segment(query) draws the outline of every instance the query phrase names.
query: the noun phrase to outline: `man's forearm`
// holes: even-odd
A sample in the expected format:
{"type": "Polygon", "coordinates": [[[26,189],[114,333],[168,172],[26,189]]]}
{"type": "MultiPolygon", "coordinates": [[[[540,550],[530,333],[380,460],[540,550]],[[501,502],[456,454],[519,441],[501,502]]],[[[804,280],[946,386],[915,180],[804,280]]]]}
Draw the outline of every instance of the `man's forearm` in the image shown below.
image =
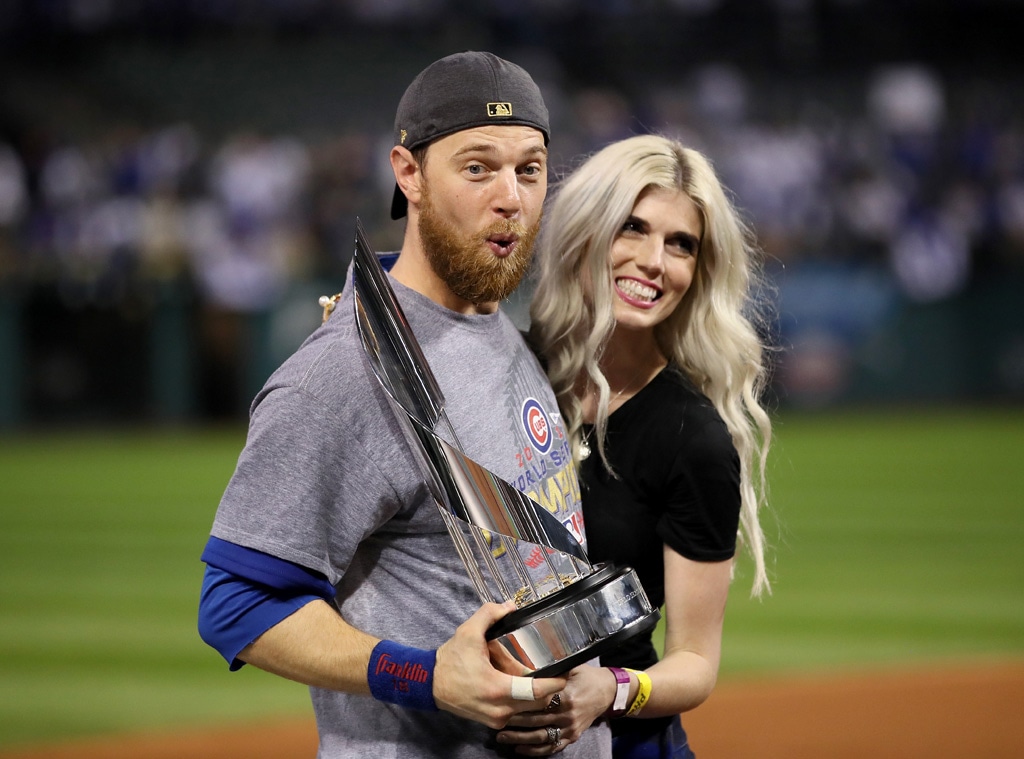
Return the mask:
{"type": "Polygon", "coordinates": [[[370,695],[366,674],[371,652],[379,640],[347,624],[333,607],[324,601],[318,600],[309,603],[268,630],[240,652],[238,658],[270,673],[311,686],[357,694],[370,695]]]}
{"type": "MultiPolygon", "coordinates": [[[[270,673],[312,686],[360,695],[372,695],[368,679],[369,663],[379,640],[349,625],[329,603],[315,599],[270,629],[241,651],[238,658],[270,673]]],[[[513,696],[511,676],[493,667],[485,634],[487,629],[514,607],[510,602],[503,606],[491,603],[482,605],[436,652],[437,664],[429,679],[431,706],[497,729],[519,712],[542,710],[566,683],[565,677],[530,678],[534,700],[523,700],[513,696]]],[[[424,708],[401,700],[383,699],[417,708],[424,708]]]]}

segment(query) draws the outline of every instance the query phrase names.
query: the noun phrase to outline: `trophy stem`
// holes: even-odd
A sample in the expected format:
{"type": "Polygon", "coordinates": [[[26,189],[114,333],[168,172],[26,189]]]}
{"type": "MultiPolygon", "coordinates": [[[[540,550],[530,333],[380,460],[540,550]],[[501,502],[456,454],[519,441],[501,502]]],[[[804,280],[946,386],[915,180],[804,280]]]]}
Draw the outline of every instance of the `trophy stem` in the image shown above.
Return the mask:
{"type": "MultiPolygon", "coordinates": [[[[521,525],[522,532],[530,542],[540,545],[545,545],[542,531],[534,513],[525,510],[515,514],[521,525]]],[[[554,579],[556,588],[563,585],[562,574],[552,561],[551,556],[546,550],[542,550],[542,559],[551,575],[554,579]]],[[[532,587],[534,599],[542,597],[536,588],[532,587]]]]}
{"type": "MultiPolygon", "coordinates": [[[[440,511],[458,554],[464,565],[468,569],[475,566],[474,558],[469,548],[460,537],[457,518],[445,509],[439,506],[440,511]]],[[[493,560],[486,551],[486,547],[478,536],[475,542],[481,555],[487,557],[485,560],[492,577],[497,578],[500,585],[504,586],[493,560]]],[[[490,600],[489,591],[480,573],[469,571],[468,574],[472,581],[477,592],[481,599],[490,600]]],[[[507,589],[503,587],[504,597],[508,598],[507,589]]]]}
{"type": "MultiPolygon", "coordinates": [[[[472,534],[478,550],[492,576],[498,584],[504,598],[514,598],[520,589],[511,589],[505,582],[502,574],[498,569],[490,548],[479,531],[473,530],[472,534]]],[[[445,439],[456,449],[462,450],[462,446],[443,405],[439,405],[438,414],[431,432],[445,439]]],[[[529,579],[529,575],[514,544],[510,545],[504,536],[498,535],[503,548],[513,562],[520,577],[529,579]]],[[[456,543],[460,543],[456,525],[451,524],[447,518],[450,535],[456,543]]],[[[491,600],[490,594],[485,591],[479,594],[483,601],[491,600]]],[[[531,580],[530,588],[534,598],[538,597],[537,591],[531,580]]],[[[467,568],[473,564],[466,564],[467,568]]]]}
{"type": "MultiPolygon", "coordinates": [[[[544,595],[534,582],[518,551],[517,542],[504,536],[498,536],[503,547],[513,563],[520,578],[524,578],[528,584],[523,588],[517,590],[508,588],[496,566],[489,548],[478,533],[473,533],[480,551],[486,558],[489,568],[501,587],[504,597],[517,599],[517,605],[521,606],[528,600],[536,600],[544,595]],[[526,600],[520,600],[520,596],[524,596],[526,600]]],[[[524,534],[531,543],[543,544],[543,533],[535,514],[527,509],[511,514],[524,534]]],[[[445,408],[441,405],[432,431],[448,441],[454,448],[462,450],[461,443],[447,415],[445,408]]],[[[542,552],[542,558],[555,581],[557,586],[561,586],[560,575],[547,552],[542,552]]],[[[491,600],[487,594],[481,596],[484,601],[491,600]]]]}

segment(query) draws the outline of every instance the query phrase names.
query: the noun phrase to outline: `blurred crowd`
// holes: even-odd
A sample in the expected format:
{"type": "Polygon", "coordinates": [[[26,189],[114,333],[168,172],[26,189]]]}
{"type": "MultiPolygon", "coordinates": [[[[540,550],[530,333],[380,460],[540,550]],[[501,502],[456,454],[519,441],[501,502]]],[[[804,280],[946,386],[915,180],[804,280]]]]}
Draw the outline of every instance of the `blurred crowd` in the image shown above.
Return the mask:
{"type": "Polygon", "coordinates": [[[40,145],[27,152],[0,143],[0,228],[3,232],[3,271],[22,285],[54,283],[67,301],[112,305],[149,281],[184,278],[192,282],[206,300],[230,310],[259,311],[273,307],[290,281],[329,271],[335,241],[330,238],[332,224],[354,210],[351,196],[372,194],[367,164],[371,153],[361,137],[340,137],[325,145],[310,145],[288,135],[271,136],[240,132],[212,145],[187,122],[145,130],[119,123],[94,141],[40,145]]]}
{"type": "MultiPolygon", "coordinates": [[[[611,140],[645,130],[677,135],[710,155],[773,262],[787,266],[819,261],[882,265],[910,299],[932,301],[956,295],[976,277],[1024,267],[1024,125],[1013,101],[997,88],[954,91],[934,72],[920,65],[887,68],[864,80],[859,97],[830,100],[828,90],[779,98],[773,107],[738,68],[721,65],[698,68],[675,86],[650,88],[641,98],[609,88],[583,88],[548,94],[559,120],[553,181],[579,157],[611,140]]],[[[389,135],[352,131],[316,139],[240,130],[213,141],[188,122],[142,127],[117,121],[93,138],[74,142],[37,134],[18,142],[0,141],[0,279],[25,285],[53,283],[69,302],[113,303],[147,281],[186,277],[208,302],[229,310],[258,311],[272,308],[293,281],[340,278],[347,263],[355,215],[370,229],[381,228],[393,184],[386,163],[389,135]]],[[[386,244],[398,241],[393,230],[380,233],[386,244]]]]}

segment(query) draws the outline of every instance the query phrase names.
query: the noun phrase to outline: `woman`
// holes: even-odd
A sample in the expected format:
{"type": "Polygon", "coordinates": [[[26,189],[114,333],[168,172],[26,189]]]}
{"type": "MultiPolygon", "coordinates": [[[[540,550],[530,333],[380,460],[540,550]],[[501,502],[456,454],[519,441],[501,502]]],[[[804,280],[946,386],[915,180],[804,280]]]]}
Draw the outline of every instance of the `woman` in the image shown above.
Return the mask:
{"type": "Polygon", "coordinates": [[[760,595],[768,586],[758,511],[765,498],[765,463],[771,436],[770,420],[758,401],[766,380],[765,350],[755,326],[757,284],[754,245],[707,160],[699,153],[661,136],[644,135],[613,143],[586,160],[563,184],[547,214],[539,252],[540,277],[531,308],[531,342],[544,360],[579,462],[590,559],[634,566],[653,604],[664,607],[665,647],[660,662],[648,634],[601,658],[602,667],[579,667],[547,713],[517,717],[509,726],[524,728],[517,738],[504,730],[498,740],[518,743],[518,754],[540,756],[555,753],[603,715],[612,718],[615,757],[692,757],[678,714],[700,705],[710,694],[717,679],[724,614],[738,540],[753,558],[753,594],[760,595]]]}

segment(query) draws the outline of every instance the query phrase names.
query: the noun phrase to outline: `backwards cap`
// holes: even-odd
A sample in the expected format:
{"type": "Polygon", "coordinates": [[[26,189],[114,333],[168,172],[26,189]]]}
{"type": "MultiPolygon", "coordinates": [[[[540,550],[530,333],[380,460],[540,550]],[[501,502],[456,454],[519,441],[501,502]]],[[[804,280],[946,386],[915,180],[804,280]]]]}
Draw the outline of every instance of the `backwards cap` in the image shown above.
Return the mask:
{"type": "MultiPolygon", "coordinates": [[[[406,89],[397,109],[394,130],[394,143],[412,150],[437,138],[467,129],[494,124],[534,127],[543,133],[545,146],[549,139],[549,115],[539,89],[528,73],[519,66],[486,52],[469,51],[451,55],[436,61],[421,72],[406,89]]],[[[407,214],[407,199],[396,185],[390,217],[397,220],[407,214]]]]}

